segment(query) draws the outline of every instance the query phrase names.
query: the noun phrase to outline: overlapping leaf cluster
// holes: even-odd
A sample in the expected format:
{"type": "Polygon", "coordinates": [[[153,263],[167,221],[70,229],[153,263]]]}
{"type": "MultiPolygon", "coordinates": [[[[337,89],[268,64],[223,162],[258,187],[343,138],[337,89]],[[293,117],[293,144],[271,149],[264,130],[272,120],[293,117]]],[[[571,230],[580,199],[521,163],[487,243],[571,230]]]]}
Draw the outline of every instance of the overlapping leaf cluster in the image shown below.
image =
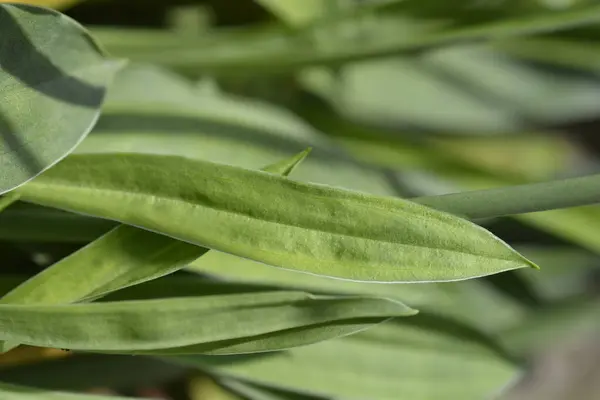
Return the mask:
{"type": "MultiPolygon", "coordinates": [[[[530,43],[557,47],[559,33],[590,29],[600,20],[600,10],[594,3],[559,11],[520,2],[490,9],[465,0],[457,7],[430,0],[373,2],[343,9],[323,1],[260,3],[289,26],[216,30],[201,38],[160,31],[88,30],[56,11],[26,5],[0,4],[0,143],[1,189],[0,239],[10,243],[73,243],[79,246],[29,279],[0,274],[0,349],[9,356],[20,345],[73,350],[78,354],[139,354],[208,372],[228,391],[249,399],[326,398],[414,399],[481,398],[500,389],[523,365],[520,358],[531,342],[527,301],[541,303],[538,293],[561,279],[550,276],[536,293],[528,293],[527,273],[496,274],[538,266],[544,255],[531,249],[518,251],[473,221],[507,215],[596,251],[600,248],[594,226],[581,229],[576,221],[597,221],[597,207],[557,209],[596,204],[600,198],[598,175],[536,183],[552,175],[561,139],[525,135],[509,139],[508,152],[525,148],[524,166],[509,165],[504,157],[476,157],[498,143],[498,134],[593,114],[598,109],[588,105],[595,79],[553,74],[553,80],[514,57],[542,59],[530,43]],[[221,89],[234,76],[271,80],[274,72],[288,76],[301,91],[287,109],[221,89]],[[482,102],[448,84],[447,75],[494,99],[482,102]],[[433,174],[453,189],[500,188],[446,195],[437,181],[423,188],[433,174]],[[426,129],[416,135],[390,136],[389,126],[420,126],[426,129]],[[440,131],[485,134],[486,139],[445,139],[440,131]],[[501,291],[468,279],[486,277],[501,291]],[[421,94],[406,102],[410,90],[421,94]],[[205,77],[197,86],[189,78],[205,77]]],[[[95,398],[10,385],[0,385],[2,399],[95,398]]],[[[594,321],[595,301],[582,299],[581,321],[594,321]]],[[[593,257],[577,251],[583,266],[593,257]]],[[[555,254],[541,267],[557,265],[555,254]]]]}

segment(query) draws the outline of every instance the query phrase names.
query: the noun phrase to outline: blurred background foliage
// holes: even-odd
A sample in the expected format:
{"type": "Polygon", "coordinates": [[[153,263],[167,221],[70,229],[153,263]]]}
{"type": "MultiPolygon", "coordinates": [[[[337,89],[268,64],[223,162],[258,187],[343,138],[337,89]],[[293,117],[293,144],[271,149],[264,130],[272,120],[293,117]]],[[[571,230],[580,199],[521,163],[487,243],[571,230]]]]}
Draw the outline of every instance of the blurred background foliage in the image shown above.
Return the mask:
{"type": "MultiPolygon", "coordinates": [[[[312,146],[314,152],[295,173],[294,178],[391,196],[412,197],[555,179],[600,171],[600,2],[593,0],[255,0],[127,0],[44,0],[26,2],[58,8],[86,26],[111,55],[132,61],[117,77],[96,128],[75,152],[137,151],[181,155],[257,169],[312,146]]],[[[541,271],[519,270],[467,282],[414,285],[381,285],[338,281],[271,268],[239,258],[207,255],[173,278],[193,273],[202,278],[302,288],[318,292],[368,293],[397,298],[423,311],[419,316],[346,338],[263,357],[191,357],[176,359],[74,354],[48,349],[20,348],[0,357],[0,381],[69,390],[86,390],[99,387],[167,399],[476,399],[502,390],[502,399],[596,399],[600,397],[599,295],[600,291],[600,208],[593,206],[477,221],[543,267],[541,271]]],[[[109,222],[19,203],[0,213],[0,247],[5,258],[0,290],[4,291],[101,235],[114,226],[109,222]]]]}

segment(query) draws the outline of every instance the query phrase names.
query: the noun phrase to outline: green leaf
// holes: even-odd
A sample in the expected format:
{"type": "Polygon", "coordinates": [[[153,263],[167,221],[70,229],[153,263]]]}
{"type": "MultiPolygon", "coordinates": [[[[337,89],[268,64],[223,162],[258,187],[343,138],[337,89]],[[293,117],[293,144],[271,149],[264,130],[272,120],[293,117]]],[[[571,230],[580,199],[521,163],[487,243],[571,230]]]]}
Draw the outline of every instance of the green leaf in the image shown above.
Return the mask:
{"type": "Polygon", "coordinates": [[[141,153],[175,155],[255,169],[291,156],[308,147],[312,147],[311,156],[295,174],[298,180],[327,184],[378,194],[389,195],[395,193],[380,168],[373,168],[362,165],[340,149],[322,133],[318,131],[286,109],[264,102],[225,93],[200,93],[190,81],[159,67],[132,64],[120,72],[109,92],[102,116],[93,132],[76,150],[77,154],[100,153],[141,153]],[[148,81],[154,82],[149,88],[148,81]]]}
{"type": "Polygon", "coordinates": [[[236,353],[238,347],[245,352],[268,351],[313,343],[317,341],[352,333],[392,317],[415,315],[415,311],[396,301],[378,298],[356,297],[314,296],[306,293],[277,291],[275,292],[249,293],[151,300],[61,305],[0,305],[0,330],[3,340],[45,347],[66,348],[76,350],[130,353],[158,350],[169,353],[168,349],[190,347],[190,352],[236,353]],[[310,334],[318,330],[318,335],[310,334]]]}
{"type": "Polygon", "coordinates": [[[315,68],[304,71],[301,76],[304,86],[328,100],[341,114],[361,123],[386,128],[393,126],[417,127],[428,131],[427,133],[445,136],[454,133],[484,137],[577,119],[594,117],[599,111],[598,82],[590,77],[567,75],[533,68],[517,59],[512,59],[488,45],[474,45],[470,44],[431,50],[416,57],[394,57],[346,65],[333,71],[323,68],[315,68]],[[403,97],[406,92],[419,94],[409,102],[403,97]]]}
{"type": "MultiPolygon", "coordinates": [[[[114,291],[173,273],[206,253],[208,249],[174,239],[128,225],[122,225],[64,259],[47,268],[0,299],[0,304],[54,304],[69,303],[105,295],[114,291]]],[[[306,158],[310,150],[306,150],[292,158],[264,168],[270,172],[289,175],[296,166],[306,158]]],[[[0,350],[7,351],[18,344],[0,342],[0,350]]]]}
{"type": "Polygon", "coordinates": [[[541,270],[531,274],[524,270],[517,271],[534,289],[536,293],[547,301],[555,302],[579,295],[593,287],[593,277],[600,272],[600,258],[595,254],[572,246],[530,246],[522,247],[516,247],[522,254],[544,266],[541,270]]]}
{"type": "Polygon", "coordinates": [[[96,387],[122,388],[124,390],[131,390],[141,387],[147,387],[163,385],[177,380],[187,373],[185,369],[172,363],[167,363],[158,359],[146,357],[134,357],[126,355],[86,354],[71,353],[68,357],[49,359],[39,363],[0,368],[0,381],[18,385],[33,386],[41,389],[65,391],[82,391],[96,387]]]}
{"type": "Polygon", "coordinates": [[[549,353],[553,349],[560,347],[560,342],[564,343],[570,340],[573,335],[586,335],[590,334],[596,336],[600,327],[600,303],[597,298],[581,297],[557,302],[532,314],[520,324],[500,332],[499,336],[503,345],[513,353],[522,356],[538,356],[549,353]]]}
{"type": "Polygon", "coordinates": [[[272,388],[268,388],[233,379],[229,378],[223,378],[219,380],[220,384],[232,392],[242,396],[246,400],[326,400],[323,398],[294,392],[278,390],[272,388]]]}
{"type": "Polygon", "coordinates": [[[26,203],[18,202],[0,214],[0,239],[18,242],[52,242],[87,243],[98,238],[117,226],[116,222],[65,212],[60,210],[32,205],[26,203]]]}
{"type": "Polygon", "coordinates": [[[19,195],[15,193],[11,193],[0,197],[0,212],[4,211],[5,209],[14,203],[19,200],[19,195]]]}
{"type": "MultiPolygon", "coordinates": [[[[519,305],[500,295],[479,280],[475,280],[438,284],[431,283],[415,285],[384,285],[376,283],[347,281],[309,274],[302,274],[294,271],[271,267],[267,265],[216,251],[211,251],[190,264],[186,269],[187,271],[210,275],[229,282],[244,282],[263,285],[275,285],[279,287],[294,290],[303,290],[314,293],[371,295],[396,299],[424,311],[434,311],[488,331],[493,331],[513,325],[523,317],[525,310],[519,305]]],[[[174,293],[187,291],[182,284],[172,283],[174,292],[158,288],[158,283],[147,290],[151,293],[161,293],[165,296],[170,296],[174,293]]]]}
{"type": "Polygon", "coordinates": [[[384,1],[382,6],[365,7],[354,13],[346,13],[335,19],[327,19],[291,33],[285,30],[276,31],[240,32],[237,36],[227,32],[222,35],[216,35],[197,44],[185,43],[170,50],[163,48],[153,51],[142,45],[142,51],[124,52],[137,61],[160,64],[194,74],[205,72],[217,74],[249,74],[297,70],[306,66],[327,65],[338,65],[351,62],[400,54],[468,41],[495,40],[565,30],[575,27],[596,24],[600,19],[600,7],[595,3],[561,11],[535,10],[507,15],[500,13],[494,18],[481,19],[473,18],[469,21],[454,20],[446,15],[416,16],[400,12],[390,12],[384,1]]]}
{"type": "Polygon", "coordinates": [[[168,357],[175,361],[209,370],[221,375],[277,388],[292,390],[296,392],[337,398],[385,400],[406,399],[423,400],[443,398],[454,399],[478,399],[487,397],[506,383],[517,370],[513,362],[509,360],[482,335],[444,319],[429,315],[420,314],[414,317],[387,323],[358,334],[317,344],[299,349],[256,357],[238,357],[234,358],[198,356],[168,357]]]}
{"type": "Polygon", "coordinates": [[[515,216],[518,220],[543,230],[551,233],[557,237],[562,238],[576,244],[597,254],[600,253],[600,236],[598,235],[600,222],[600,206],[588,206],[586,207],[579,207],[561,210],[553,210],[540,213],[532,213],[515,216]]]}
{"type": "MultiPolygon", "coordinates": [[[[261,352],[296,347],[358,332],[369,328],[388,319],[381,318],[356,318],[338,323],[325,323],[279,332],[260,335],[255,337],[229,340],[220,342],[157,350],[137,350],[134,354],[162,355],[193,354],[232,354],[261,352]]],[[[261,293],[267,291],[280,291],[285,293],[288,289],[276,286],[222,282],[187,276],[157,280],[130,287],[114,292],[98,300],[102,302],[129,301],[134,300],[151,300],[159,298],[206,296],[261,293]]],[[[319,293],[328,296],[332,293],[319,293]]]]}
{"type": "Polygon", "coordinates": [[[29,4],[44,7],[48,7],[58,9],[63,9],[73,5],[74,4],[84,0],[27,0],[26,4],[29,4]]]}
{"type": "Polygon", "coordinates": [[[285,1],[271,0],[257,0],[260,4],[288,25],[295,27],[304,25],[313,21],[324,15],[329,9],[331,3],[326,0],[289,0],[285,1]]]}
{"type": "Polygon", "coordinates": [[[595,73],[599,71],[598,43],[590,40],[572,40],[541,37],[534,37],[532,38],[522,38],[518,40],[505,40],[494,43],[494,47],[507,54],[514,57],[545,64],[595,73]]]}
{"type": "Polygon", "coordinates": [[[76,147],[88,133],[98,117],[108,83],[123,63],[107,59],[86,31],[74,21],[54,11],[26,5],[0,4],[0,90],[3,100],[0,109],[0,132],[2,136],[0,147],[0,193],[7,192],[30,180],[62,159],[76,147]]]}
{"type": "Polygon", "coordinates": [[[96,395],[80,394],[45,390],[9,384],[0,383],[0,396],[5,400],[118,400],[135,399],[131,397],[126,398],[122,397],[96,395]]]}
{"type": "Polygon", "coordinates": [[[266,173],[176,157],[138,154],[116,155],[73,155],[18,191],[25,201],[103,217],[140,227],[195,244],[285,268],[351,280],[389,282],[414,282],[460,280],[534,265],[490,233],[467,221],[403,200],[373,196],[319,185],[296,182],[266,173]]]}

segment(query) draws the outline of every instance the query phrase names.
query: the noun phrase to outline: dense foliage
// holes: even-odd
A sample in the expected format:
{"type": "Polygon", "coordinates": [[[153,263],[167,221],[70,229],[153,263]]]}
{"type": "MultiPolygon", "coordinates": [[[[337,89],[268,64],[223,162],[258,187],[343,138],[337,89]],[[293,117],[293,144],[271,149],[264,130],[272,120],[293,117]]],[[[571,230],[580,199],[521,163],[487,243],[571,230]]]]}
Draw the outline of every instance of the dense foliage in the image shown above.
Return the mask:
{"type": "MultiPolygon", "coordinates": [[[[0,272],[0,399],[21,400],[114,398],[75,393],[94,387],[131,388],[186,378],[184,399],[333,399],[412,400],[514,398],[513,386],[533,355],[546,354],[571,334],[597,334],[600,322],[594,278],[600,249],[600,177],[597,159],[585,135],[572,139],[578,123],[600,116],[597,50],[600,5],[591,0],[557,6],[551,1],[387,0],[383,1],[259,0],[252,2],[244,23],[222,23],[223,15],[238,14],[209,2],[122,4],[118,7],[159,7],[166,26],[124,28],[92,23],[85,27],[53,8],[72,7],[77,1],[28,2],[35,5],[0,2],[0,243],[7,267],[0,272]]],[[[113,2],[90,1],[62,11],[80,18],[113,2]]],[[[559,398],[595,398],[580,386],[559,398]]]]}

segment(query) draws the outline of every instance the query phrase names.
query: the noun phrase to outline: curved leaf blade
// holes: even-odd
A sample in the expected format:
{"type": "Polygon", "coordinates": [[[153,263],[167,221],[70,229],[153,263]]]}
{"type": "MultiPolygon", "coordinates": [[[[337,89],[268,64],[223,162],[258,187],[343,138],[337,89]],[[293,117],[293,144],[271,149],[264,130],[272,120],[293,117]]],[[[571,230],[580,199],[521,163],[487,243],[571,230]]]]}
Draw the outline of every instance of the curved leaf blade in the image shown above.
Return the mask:
{"type": "MultiPolygon", "coordinates": [[[[14,289],[0,299],[0,304],[53,304],[68,303],[105,295],[111,292],[164,276],[177,271],[206,253],[208,249],[130,226],[121,225],[85,247],[56,263],[14,289]]],[[[291,158],[266,167],[265,171],[281,174],[287,176],[307,157],[311,150],[308,149],[291,158]]],[[[0,342],[0,351],[7,351],[17,345],[0,342]]]]}
{"type": "Polygon", "coordinates": [[[518,369],[515,364],[475,331],[471,331],[458,324],[421,314],[413,317],[383,324],[358,334],[280,353],[268,354],[262,357],[242,357],[180,356],[167,358],[187,365],[196,366],[222,376],[234,378],[271,387],[296,391],[300,393],[336,398],[386,400],[404,399],[425,400],[442,398],[471,399],[485,398],[506,383],[518,369]]]}
{"type": "Polygon", "coordinates": [[[76,147],[88,133],[98,117],[108,84],[122,63],[106,58],[84,28],[69,18],[55,11],[26,5],[0,4],[0,92],[3,100],[0,109],[0,168],[3,172],[0,178],[0,193],[11,190],[30,180],[62,159],[76,147]]]}
{"type": "MultiPolygon", "coordinates": [[[[255,340],[255,336],[271,334],[274,338],[272,346],[264,345],[256,351],[278,350],[286,341],[278,341],[277,331],[286,336],[292,328],[298,330],[297,335],[292,335],[291,340],[294,346],[313,343],[309,334],[305,339],[301,328],[310,329],[316,325],[330,324],[330,338],[340,335],[340,327],[353,320],[370,319],[380,320],[394,317],[415,315],[416,311],[396,301],[381,298],[316,296],[301,292],[274,291],[276,292],[248,293],[151,300],[59,305],[0,305],[0,339],[37,346],[90,351],[105,351],[127,353],[206,344],[213,344],[216,349],[221,341],[226,347],[231,340],[255,340]]],[[[324,340],[325,334],[318,338],[324,340]]]]}
{"type": "Polygon", "coordinates": [[[366,195],[361,193],[293,181],[267,173],[177,157],[135,154],[114,155],[74,155],[18,191],[25,201],[103,217],[140,227],[195,244],[288,269],[352,280],[384,282],[415,282],[460,280],[534,265],[486,230],[465,220],[404,200],[366,195]]]}
{"type": "MultiPolygon", "coordinates": [[[[174,239],[145,230],[126,225],[121,225],[105,235],[60,261],[54,264],[17,287],[0,299],[0,304],[57,304],[73,302],[92,297],[102,296],[108,293],[167,275],[185,266],[206,253],[208,249],[174,239]]],[[[287,160],[265,167],[265,171],[287,176],[309,155],[309,149],[287,160]]]]}

